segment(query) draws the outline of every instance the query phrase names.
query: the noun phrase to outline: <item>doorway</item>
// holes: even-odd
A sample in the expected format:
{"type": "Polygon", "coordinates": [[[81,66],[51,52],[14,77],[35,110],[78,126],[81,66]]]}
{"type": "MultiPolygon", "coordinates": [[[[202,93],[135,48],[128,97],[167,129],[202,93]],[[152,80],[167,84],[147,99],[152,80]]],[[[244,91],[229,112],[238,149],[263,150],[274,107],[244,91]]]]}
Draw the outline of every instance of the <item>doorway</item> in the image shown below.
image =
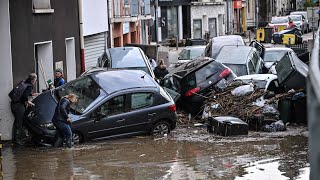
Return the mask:
{"type": "Polygon", "coordinates": [[[72,38],[66,38],[65,42],[66,48],[66,63],[67,81],[70,81],[76,79],[76,66],[75,49],[75,42],[74,37],[70,37],[72,38]]]}
{"type": "Polygon", "coordinates": [[[52,46],[52,41],[46,41],[48,42],[43,42],[35,43],[34,46],[35,67],[38,76],[37,87],[37,92],[41,92],[44,90],[48,89],[48,86],[47,81],[49,80],[53,81],[54,79],[53,55],[52,46]]]}

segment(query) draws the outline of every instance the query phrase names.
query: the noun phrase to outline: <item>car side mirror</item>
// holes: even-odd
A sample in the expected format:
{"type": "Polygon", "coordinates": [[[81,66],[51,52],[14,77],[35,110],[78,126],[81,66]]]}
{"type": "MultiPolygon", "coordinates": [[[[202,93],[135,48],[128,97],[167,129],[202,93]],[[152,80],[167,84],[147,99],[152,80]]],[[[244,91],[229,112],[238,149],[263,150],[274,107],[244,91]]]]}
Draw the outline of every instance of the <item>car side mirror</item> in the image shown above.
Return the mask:
{"type": "Polygon", "coordinates": [[[181,60],[181,56],[178,56],[178,60],[181,60]]]}

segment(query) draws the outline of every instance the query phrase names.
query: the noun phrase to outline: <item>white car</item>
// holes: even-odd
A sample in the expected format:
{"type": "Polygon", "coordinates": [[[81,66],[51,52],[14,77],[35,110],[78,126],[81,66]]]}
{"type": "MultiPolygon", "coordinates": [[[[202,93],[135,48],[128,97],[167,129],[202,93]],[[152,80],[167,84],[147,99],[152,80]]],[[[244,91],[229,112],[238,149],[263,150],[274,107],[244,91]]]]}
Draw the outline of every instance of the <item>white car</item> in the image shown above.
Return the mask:
{"type": "Polygon", "coordinates": [[[306,20],[303,15],[291,15],[289,16],[294,23],[297,27],[297,28],[301,29],[301,30],[303,33],[308,32],[308,24],[306,20]]]}
{"type": "Polygon", "coordinates": [[[296,12],[291,12],[290,15],[302,15],[304,18],[307,24],[307,29],[309,33],[311,31],[308,18],[307,11],[294,11],[296,12]]]}
{"type": "Polygon", "coordinates": [[[234,79],[234,81],[239,81],[239,80],[247,84],[253,83],[258,89],[270,90],[273,91],[277,91],[280,86],[279,84],[277,75],[271,74],[252,74],[254,75],[250,75],[240,76],[234,79]]]}

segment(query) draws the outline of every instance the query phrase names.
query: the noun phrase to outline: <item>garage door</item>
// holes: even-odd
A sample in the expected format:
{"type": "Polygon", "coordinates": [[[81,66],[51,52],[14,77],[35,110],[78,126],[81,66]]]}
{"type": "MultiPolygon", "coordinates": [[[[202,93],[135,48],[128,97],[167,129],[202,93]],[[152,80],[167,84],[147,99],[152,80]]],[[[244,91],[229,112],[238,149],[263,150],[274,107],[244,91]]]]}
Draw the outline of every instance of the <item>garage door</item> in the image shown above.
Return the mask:
{"type": "Polygon", "coordinates": [[[105,33],[101,33],[99,34],[98,34],[87,36],[84,37],[84,45],[85,63],[85,69],[87,70],[91,68],[96,66],[97,64],[98,57],[102,55],[105,51],[106,47],[106,40],[105,33]]]}

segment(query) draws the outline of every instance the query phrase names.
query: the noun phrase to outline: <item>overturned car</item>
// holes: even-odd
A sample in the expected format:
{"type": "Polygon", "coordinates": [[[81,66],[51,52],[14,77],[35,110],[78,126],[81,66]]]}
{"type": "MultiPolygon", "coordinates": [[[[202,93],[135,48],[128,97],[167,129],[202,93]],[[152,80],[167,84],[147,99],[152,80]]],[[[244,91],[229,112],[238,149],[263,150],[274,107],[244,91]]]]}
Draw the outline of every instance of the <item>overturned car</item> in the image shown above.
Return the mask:
{"type": "Polygon", "coordinates": [[[189,113],[195,115],[201,112],[206,97],[214,91],[222,91],[226,87],[228,83],[232,81],[237,76],[228,67],[220,63],[213,60],[212,58],[200,57],[188,63],[183,64],[178,67],[172,72],[165,77],[160,84],[164,87],[173,90],[181,95],[178,104],[189,113]]]}

